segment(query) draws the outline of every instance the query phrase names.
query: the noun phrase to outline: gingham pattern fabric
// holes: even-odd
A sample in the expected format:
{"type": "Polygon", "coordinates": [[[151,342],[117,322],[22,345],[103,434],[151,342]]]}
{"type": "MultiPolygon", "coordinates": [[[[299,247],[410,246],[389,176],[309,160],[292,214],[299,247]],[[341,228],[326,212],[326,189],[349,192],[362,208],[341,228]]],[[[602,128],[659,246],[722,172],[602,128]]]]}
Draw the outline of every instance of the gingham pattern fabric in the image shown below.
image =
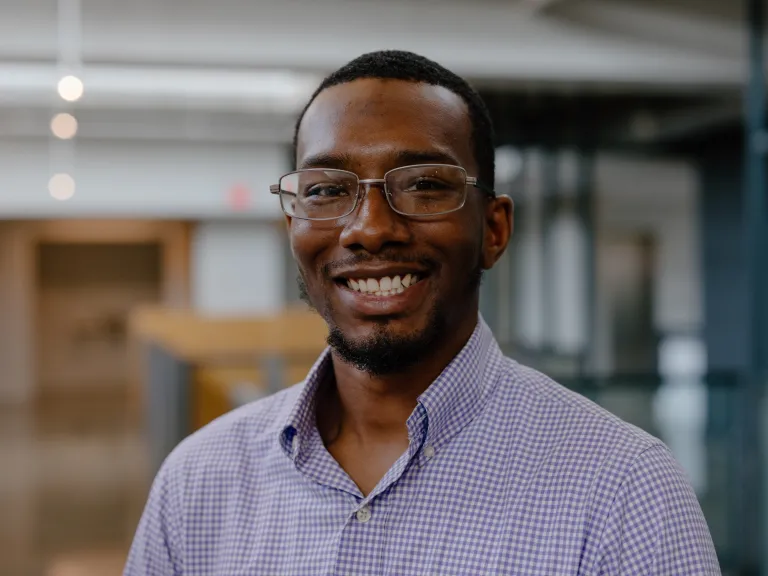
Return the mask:
{"type": "Polygon", "coordinates": [[[408,421],[410,447],[366,498],[325,449],[314,423],[314,396],[331,364],[326,350],[303,383],[230,413],[183,441],[165,462],[154,483],[126,565],[125,576],[199,575],[214,576],[294,575],[298,576],[467,575],[717,575],[720,571],[708,529],[695,496],[681,469],[662,443],[538,373],[504,357],[482,319],[466,346],[422,396],[408,421]]]}

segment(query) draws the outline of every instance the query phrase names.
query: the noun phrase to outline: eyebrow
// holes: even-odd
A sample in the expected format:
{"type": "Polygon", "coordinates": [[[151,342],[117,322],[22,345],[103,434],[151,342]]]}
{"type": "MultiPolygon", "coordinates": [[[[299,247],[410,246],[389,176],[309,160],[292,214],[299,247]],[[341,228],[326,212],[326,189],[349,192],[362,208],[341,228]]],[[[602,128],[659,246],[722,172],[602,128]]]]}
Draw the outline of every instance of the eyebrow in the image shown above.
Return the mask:
{"type": "Polygon", "coordinates": [[[346,169],[352,162],[352,157],[347,154],[341,154],[321,153],[307,158],[303,160],[298,168],[300,169],[311,168],[321,168],[346,169]]]}
{"type": "Polygon", "coordinates": [[[439,164],[460,165],[459,161],[449,153],[438,151],[426,151],[404,150],[397,153],[396,158],[396,162],[398,166],[403,166],[419,164],[439,164]]]}
{"type": "MultiPolygon", "coordinates": [[[[457,159],[449,153],[437,151],[400,150],[395,154],[395,166],[404,166],[422,164],[439,164],[460,165],[457,159]]],[[[342,153],[321,153],[307,158],[302,161],[299,167],[300,169],[313,168],[350,169],[348,168],[353,162],[353,158],[351,155],[342,153]]]]}

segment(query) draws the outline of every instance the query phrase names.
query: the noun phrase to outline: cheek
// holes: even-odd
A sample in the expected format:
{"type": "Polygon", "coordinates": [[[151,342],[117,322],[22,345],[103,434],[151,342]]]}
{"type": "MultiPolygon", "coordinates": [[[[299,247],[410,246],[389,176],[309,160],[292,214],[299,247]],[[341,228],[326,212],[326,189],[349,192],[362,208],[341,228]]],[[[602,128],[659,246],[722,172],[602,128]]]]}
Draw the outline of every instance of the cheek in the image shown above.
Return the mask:
{"type": "Polygon", "coordinates": [[[453,248],[453,263],[452,276],[458,280],[456,284],[457,288],[463,279],[467,278],[471,274],[475,273],[478,267],[482,267],[482,243],[478,238],[474,237],[463,236],[456,243],[453,248]]]}
{"type": "Polygon", "coordinates": [[[439,248],[443,255],[444,262],[449,268],[448,272],[452,280],[464,277],[468,273],[475,270],[478,265],[482,264],[483,240],[482,229],[476,220],[468,218],[464,218],[459,221],[451,222],[449,226],[441,226],[441,231],[434,230],[435,237],[442,238],[439,248]]]}
{"type": "Polygon", "coordinates": [[[302,220],[294,219],[289,228],[289,237],[293,255],[307,282],[313,283],[319,274],[320,262],[320,256],[337,242],[337,232],[332,229],[322,227],[315,223],[302,220]]]}

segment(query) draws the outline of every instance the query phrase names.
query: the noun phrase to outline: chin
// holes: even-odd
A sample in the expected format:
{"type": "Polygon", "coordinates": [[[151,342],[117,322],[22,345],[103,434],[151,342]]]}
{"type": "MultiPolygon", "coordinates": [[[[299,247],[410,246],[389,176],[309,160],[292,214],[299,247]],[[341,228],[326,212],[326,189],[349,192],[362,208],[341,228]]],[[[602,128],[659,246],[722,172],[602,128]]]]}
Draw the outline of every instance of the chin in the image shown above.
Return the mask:
{"type": "Polygon", "coordinates": [[[428,328],[431,320],[428,314],[421,313],[404,316],[397,315],[339,319],[338,323],[332,321],[332,325],[337,326],[347,337],[355,339],[362,338],[362,339],[379,337],[384,335],[395,338],[417,338],[419,334],[425,332],[428,328]]]}
{"type": "Polygon", "coordinates": [[[447,333],[444,314],[439,313],[435,306],[429,314],[420,318],[383,318],[364,321],[350,321],[351,326],[344,323],[329,323],[329,332],[328,343],[342,360],[372,375],[384,375],[400,372],[417,362],[436,348],[447,333]]]}

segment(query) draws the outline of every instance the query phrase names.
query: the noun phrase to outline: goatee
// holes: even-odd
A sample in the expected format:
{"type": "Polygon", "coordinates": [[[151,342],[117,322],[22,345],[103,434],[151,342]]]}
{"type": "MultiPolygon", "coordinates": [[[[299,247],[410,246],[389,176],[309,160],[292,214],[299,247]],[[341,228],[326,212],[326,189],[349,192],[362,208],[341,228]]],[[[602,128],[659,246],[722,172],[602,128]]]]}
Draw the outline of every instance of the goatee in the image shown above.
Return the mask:
{"type": "Polygon", "coordinates": [[[376,327],[373,335],[366,338],[348,339],[337,326],[331,325],[327,341],[341,360],[372,376],[382,376],[401,372],[415,364],[432,350],[446,333],[445,315],[441,314],[437,305],[430,311],[426,328],[412,334],[400,335],[393,334],[387,327],[388,322],[384,321],[376,327]]]}
{"type": "MultiPolygon", "coordinates": [[[[433,351],[442,339],[447,336],[447,313],[454,307],[443,301],[436,301],[428,314],[426,325],[421,330],[408,334],[396,334],[389,330],[387,320],[382,320],[376,327],[373,334],[369,337],[352,339],[347,337],[344,333],[332,320],[335,315],[330,302],[326,302],[323,315],[329,327],[328,343],[341,360],[372,376],[381,376],[399,373],[418,362],[433,351]]],[[[478,290],[482,280],[483,270],[479,265],[469,274],[466,292],[471,294],[478,290]]],[[[312,302],[303,275],[299,274],[297,280],[301,299],[317,312],[319,310],[312,302]]]]}

